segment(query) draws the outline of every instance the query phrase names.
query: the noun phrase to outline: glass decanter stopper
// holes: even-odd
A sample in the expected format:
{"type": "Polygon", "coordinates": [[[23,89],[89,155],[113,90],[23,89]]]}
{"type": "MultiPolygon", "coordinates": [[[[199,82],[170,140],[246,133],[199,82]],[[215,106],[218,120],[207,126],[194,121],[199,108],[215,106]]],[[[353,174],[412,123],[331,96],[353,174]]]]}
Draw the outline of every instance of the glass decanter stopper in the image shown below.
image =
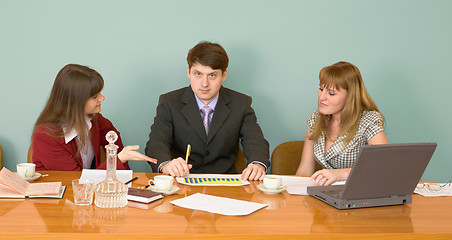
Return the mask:
{"type": "Polygon", "coordinates": [[[106,140],[110,143],[106,147],[107,164],[106,179],[100,183],[95,187],[95,205],[102,208],[118,208],[126,206],[128,202],[127,199],[128,188],[125,184],[117,180],[116,176],[117,160],[117,152],[118,146],[113,143],[118,139],[117,134],[113,131],[109,131],[106,135],[106,140]]]}

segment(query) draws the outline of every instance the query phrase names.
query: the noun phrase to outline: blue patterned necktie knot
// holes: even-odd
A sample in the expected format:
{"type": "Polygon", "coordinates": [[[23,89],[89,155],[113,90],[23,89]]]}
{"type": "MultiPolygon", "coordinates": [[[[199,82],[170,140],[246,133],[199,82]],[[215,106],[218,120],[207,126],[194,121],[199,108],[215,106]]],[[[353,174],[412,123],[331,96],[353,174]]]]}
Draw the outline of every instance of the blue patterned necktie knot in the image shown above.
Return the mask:
{"type": "Polygon", "coordinates": [[[208,133],[210,121],[209,116],[212,111],[212,110],[209,106],[205,106],[200,110],[204,113],[203,118],[203,123],[206,133],[207,135],[208,133]]]}

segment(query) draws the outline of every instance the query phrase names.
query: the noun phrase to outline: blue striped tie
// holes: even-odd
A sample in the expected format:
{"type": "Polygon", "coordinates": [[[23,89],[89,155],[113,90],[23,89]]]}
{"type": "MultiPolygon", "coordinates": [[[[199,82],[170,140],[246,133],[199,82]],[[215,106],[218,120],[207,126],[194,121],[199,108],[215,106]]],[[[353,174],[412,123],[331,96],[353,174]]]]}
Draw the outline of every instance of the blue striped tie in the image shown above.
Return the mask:
{"type": "Polygon", "coordinates": [[[203,124],[206,132],[206,136],[208,133],[210,121],[209,120],[209,116],[212,111],[212,110],[209,106],[205,106],[200,110],[204,113],[203,120],[203,124]]]}

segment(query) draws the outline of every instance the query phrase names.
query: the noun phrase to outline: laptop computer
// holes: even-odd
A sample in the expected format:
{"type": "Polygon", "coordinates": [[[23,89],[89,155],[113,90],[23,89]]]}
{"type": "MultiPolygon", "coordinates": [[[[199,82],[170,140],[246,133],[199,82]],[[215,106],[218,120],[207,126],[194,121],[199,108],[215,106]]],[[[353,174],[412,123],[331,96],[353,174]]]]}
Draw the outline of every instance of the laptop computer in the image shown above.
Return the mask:
{"type": "Polygon", "coordinates": [[[362,147],[345,184],[346,185],[315,186],[307,188],[307,193],[312,196],[338,209],[348,209],[369,207],[395,205],[411,203],[412,199],[411,195],[422,176],[436,148],[437,143],[410,143],[406,144],[367,145],[362,147]]]}

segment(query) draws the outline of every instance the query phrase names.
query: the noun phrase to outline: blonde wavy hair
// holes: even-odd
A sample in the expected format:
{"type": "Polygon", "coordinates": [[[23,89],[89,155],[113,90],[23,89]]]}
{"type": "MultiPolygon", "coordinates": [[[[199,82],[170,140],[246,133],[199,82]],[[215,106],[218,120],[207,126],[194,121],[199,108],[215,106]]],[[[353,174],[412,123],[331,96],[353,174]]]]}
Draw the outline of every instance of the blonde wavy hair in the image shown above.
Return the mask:
{"type": "MultiPolygon", "coordinates": [[[[327,88],[343,89],[347,91],[348,95],[343,110],[342,108],[339,136],[346,134],[348,135],[343,139],[345,146],[351,141],[357,132],[363,111],[376,111],[381,113],[375,103],[366,91],[359,69],[354,65],[347,62],[341,61],[323,68],[319,74],[320,86],[327,88]]],[[[317,142],[322,135],[329,136],[330,132],[329,123],[331,115],[326,115],[319,113],[319,117],[314,124],[314,129],[309,139],[317,142]]]]}

